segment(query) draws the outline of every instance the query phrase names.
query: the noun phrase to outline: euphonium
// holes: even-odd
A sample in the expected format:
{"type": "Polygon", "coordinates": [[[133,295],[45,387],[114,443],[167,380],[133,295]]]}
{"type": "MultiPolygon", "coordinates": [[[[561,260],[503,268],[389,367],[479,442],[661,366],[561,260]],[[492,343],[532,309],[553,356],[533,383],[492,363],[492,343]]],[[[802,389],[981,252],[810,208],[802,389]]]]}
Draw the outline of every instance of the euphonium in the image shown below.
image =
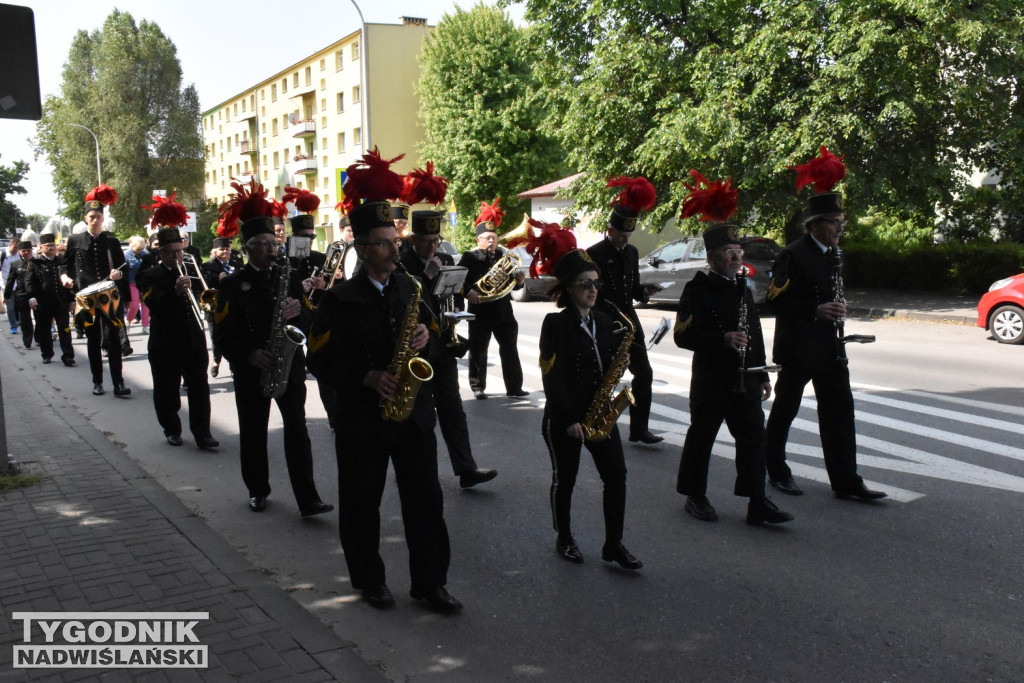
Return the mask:
{"type": "Polygon", "coordinates": [[[509,249],[503,249],[504,253],[490,268],[486,274],[476,281],[474,285],[479,291],[479,302],[484,303],[497,300],[508,294],[515,288],[516,282],[515,274],[518,267],[522,265],[522,261],[520,257],[509,249]]]}
{"type": "Polygon", "coordinates": [[[287,292],[290,278],[291,266],[290,259],[285,255],[284,264],[280,271],[275,298],[275,305],[270,336],[265,349],[274,356],[274,363],[272,368],[261,373],[260,382],[264,398],[280,399],[286,391],[292,360],[297,349],[306,344],[306,336],[299,328],[286,324],[284,313],[287,303],[287,292]]]}
{"type": "Polygon", "coordinates": [[[379,403],[381,419],[401,422],[408,418],[413,409],[420,383],[431,380],[433,376],[433,370],[429,362],[418,356],[418,352],[412,348],[412,342],[419,319],[419,310],[422,294],[422,285],[402,267],[400,262],[396,262],[396,273],[404,274],[413,285],[413,294],[407,307],[398,339],[396,341],[394,352],[387,371],[398,379],[398,385],[391,399],[382,398],[379,403]]]}
{"type": "Polygon", "coordinates": [[[609,301],[623,321],[619,329],[623,336],[612,362],[607,370],[592,400],[585,418],[581,426],[586,440],[594,442],[604,441],[608,438],[619,417],[628,405],[635,405],[635,400],[629,387],[624,387],[618,395],[613,394],[627,367],[630,348],[634,338],[636,328],[631,320],[609,301]]]}

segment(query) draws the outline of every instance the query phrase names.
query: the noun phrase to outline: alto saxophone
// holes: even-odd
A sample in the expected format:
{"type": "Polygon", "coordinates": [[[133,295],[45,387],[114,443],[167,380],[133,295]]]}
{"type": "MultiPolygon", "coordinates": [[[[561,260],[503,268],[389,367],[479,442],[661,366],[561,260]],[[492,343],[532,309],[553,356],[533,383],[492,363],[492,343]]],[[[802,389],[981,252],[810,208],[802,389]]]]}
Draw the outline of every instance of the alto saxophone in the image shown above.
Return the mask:
{"type": "Polygon", "coordinates": [[[630,349],[635,335],[635,327],[631,319],[613,304],[608,302],[621,317],[625,324],[620,327],[623,336],[612,362],[605,374],[592,400],[585,418],[581,426],[586,441],[599,442],[608,439],[619,417],[628,405],[635,405],[635,400],[629,386],[625,387],[615,396],[614,392],[627,367],[630,349]]]}
{"type": "Polygon", "coordinates": [[[285,255],[285,263],[280,272],[275,295],[275,307],[270,336],[265,349],[274,356],[274,365],[261,373],[260,382],[264,398],[280,399],[286,391],[293,358],[297,349],[306,344],[306,336],[298,327],[287,324],[284,314],[287,303],[287,292],[290,278],[291,266],[290,259],[285,255]]]}
{"type": "Polygon", "coordinates": [[[380,418],[397,422],[405,421],[412,412],[420,384],[433,378],[433,370],[429,362],[418,356],[418,352],[412,348],[412,341],[419,319],[419,309],[422,296],[422,287],[415,277],[409,274],[400,263],[396,262],[396,271],[405,275],[413,285],[413,294],[405,312],[400,334],[397,340],[393,356],[387,371],[398,379],[398,385],[392,397],[380,399],[380,418]]]}

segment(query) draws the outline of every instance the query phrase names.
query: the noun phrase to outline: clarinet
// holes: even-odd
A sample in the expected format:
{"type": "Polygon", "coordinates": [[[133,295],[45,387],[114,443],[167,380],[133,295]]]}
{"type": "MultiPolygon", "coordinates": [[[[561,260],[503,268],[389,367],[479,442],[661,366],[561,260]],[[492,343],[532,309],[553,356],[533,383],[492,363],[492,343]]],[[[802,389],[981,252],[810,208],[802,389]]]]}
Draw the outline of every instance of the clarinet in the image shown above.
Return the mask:
{"type": "Polygon", "coordinates": [[[739,313],[738,318],[737,331],[741,332],[748,336],[748,343],[744,344],[739,350],[738,381],[736,391],[740,393],[745,393],[746,358],[749,344],[749,334],[748,311],[746,300],[746,273],[742,268],[736,277],[737,289],[739,293],[739,313]]]}
{"type": "MultiPolygon", "coordinates": [[[[831,281],[833,297],[832,301],[846,305],[842,273],[842,253],[838,246],[832,246],[829,251],[831,271],[831,281]]],[[[834,323],[835,339],[837,346],[837,361],[843,364],[848,364],[845,341],[845,318],[838,318],[834,323]]]]}

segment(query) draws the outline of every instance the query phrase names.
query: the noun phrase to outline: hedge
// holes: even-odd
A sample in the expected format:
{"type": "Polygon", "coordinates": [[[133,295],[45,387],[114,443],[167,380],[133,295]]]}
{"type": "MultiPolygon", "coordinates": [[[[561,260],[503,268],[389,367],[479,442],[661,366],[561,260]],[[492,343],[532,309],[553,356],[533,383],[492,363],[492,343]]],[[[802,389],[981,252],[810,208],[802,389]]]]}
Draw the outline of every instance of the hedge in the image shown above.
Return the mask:
{"type": "Polygon", "coordinates": [[[861,244],[843,244],[844,262],[843,274],[845,287],[937,291],[960,294],[983,294],[994,281],[1024,271],[1024,244],[974,244],[952,243],[895,249],[878,243],[861,244]]]}

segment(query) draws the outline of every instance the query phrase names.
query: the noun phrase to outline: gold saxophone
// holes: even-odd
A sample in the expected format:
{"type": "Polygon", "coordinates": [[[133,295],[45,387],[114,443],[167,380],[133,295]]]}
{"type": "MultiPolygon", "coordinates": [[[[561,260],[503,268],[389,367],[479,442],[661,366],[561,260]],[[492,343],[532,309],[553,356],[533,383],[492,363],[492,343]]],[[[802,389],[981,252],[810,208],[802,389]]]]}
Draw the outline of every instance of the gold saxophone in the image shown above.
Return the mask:
{"type": "Polygon", "coordinates": [[[614,307],[624,323],[619,328],[623,336],[612,362],[605,374],[593,398],[585,418],[581,426],[586,440],[594,442],[604,441],[608,438],[619,417],[628,405],[635,405],[635,400],[629,386],[625,387],[615,396],[615,390],[625,371],[629,360],[629,351],[635,335],[635,325],[619,308],[614,307]]]}
{"type": "Polygon", "coordinates": [[[279,276],[275,298],[275,307],[270,336],[265,349],[274,356],[275,362],[271,369],[263,371],[260,378],[262,393],[265,398],[280,399],[286,391],[292,360],[297,349],[306,344],[306,336],[299,328],[286,324],[284,313],[287,302],[287,291],[290,278],[291,265],[289,257],[285,256],[285,261],[279,276]]]}
{"type": "Polygon", "coordinates": [[[391,399],[382,398],[379,403],[381,419],[399,422],[406,420],[412,412],[420,384],[425,381],[430,381],[433,376],[433,370],[429,362],[418,356],[418,352],[412,348],[412,341],[419,319],[419,310],[422,294],[422,287],[416,279],[406,271],[400,263],[396,262],[396,272],[405,275],[413,285],[414,291],[406,310],[400,334],[397,340],[393,356],[387,371],[398,379],[398,385],[391,399]]]}

